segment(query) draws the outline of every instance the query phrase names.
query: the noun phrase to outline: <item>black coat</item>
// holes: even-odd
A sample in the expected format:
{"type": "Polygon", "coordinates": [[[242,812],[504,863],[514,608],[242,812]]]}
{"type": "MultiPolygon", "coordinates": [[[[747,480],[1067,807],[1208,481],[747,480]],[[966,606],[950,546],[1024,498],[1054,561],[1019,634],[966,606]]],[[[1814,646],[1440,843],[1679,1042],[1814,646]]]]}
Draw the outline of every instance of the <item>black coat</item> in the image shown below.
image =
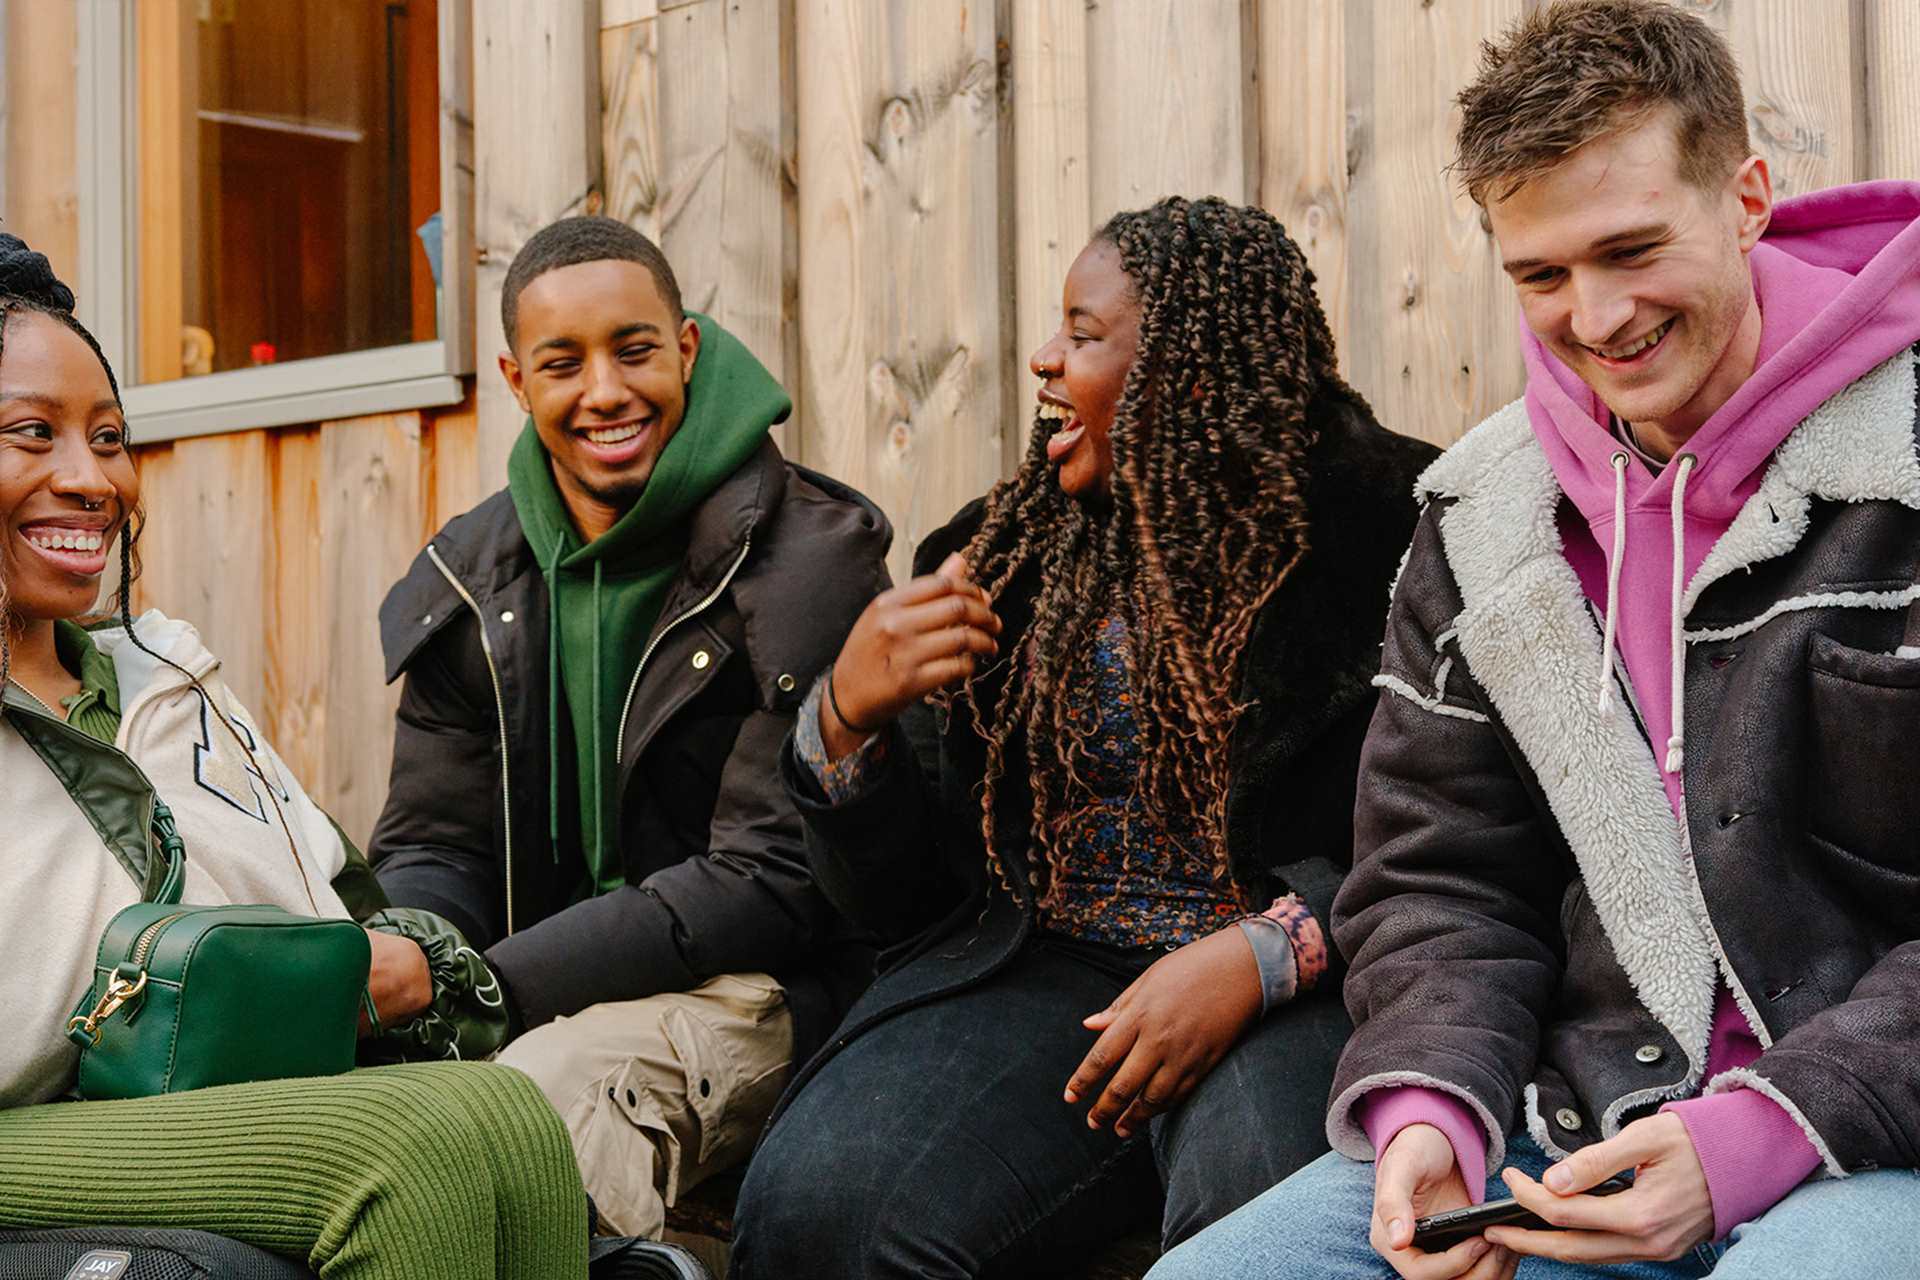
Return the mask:
{"type": "MultiPolygon", "coordinates": [[[[1252,902],[1298,892],[1324,922],[1350,859],[1355,770],[1368,718],[1390,583],[1415,521],[1412,482],[1436,452],[1431,446],[1381,429],[1358,405],[1331,396],[1314,403],[1310,418],[1319,435],[1306,466],[1311,550],[1262,609],[1241,660],[1239,697],[1250,703],[1232,738],[1227,840],[1232,876],[1252,902]]],[[[999,795],[997,842],[1018,897],[989,882],[978,811],[986,745],[968,718],[941,723],[922,705],[887,731],[896,735],[884,780],[856,800],[833,806],[789,748],[782,769],[806,824],[807,850],[822,890],[853,921],[893,945],[884,974],[853,1009],[830,1045],[795,1079],[795,1090],[838,1049],[894,1013],[980,983],[1014,957],[1035,926],[1036,911],[1028,885],[1028,770],[1019,744],[1010,747],[999,795]]],[[[926,573],[968,542],[983,517],[983,502],[975,501],[916,549],[915,572],[926,573]]],[[[995,606],[1003,622],[1001,652],[1011,652],[1031,623],[1036,576],[1012,582],[995,606]]]]}
{"type": "Polygon", "coordinates": [[[1356,1028],[1339,1069],[1329,1137],[1347,1155],[1371,1154],[1352,1103],[1382,1084],[1423,1083],[1463,1098],[1487,1127],[1497,1163],[1507,1130],[1522,1124],[1552,1153],[1592,1144],[1666,1101],[1739,1083],[1783,1102],[1834,1172],[1920,1164],[1920,788],[1915,788],[1913,743],[1920,734],[1920,657],[1898,654],[1920,570],[1920,454],[1910,356],[1900,355],[1809,416],[1776,452],[1760,484],[1689,585],[1685,651],[1684,823],[1676,821],[1625,685],[1605,715],[1597,707],[1603,631],[1560,547],[1567,502],[1518,404],[1476,429],[1422,480],[1428,503],[1391,611],[1382,675],[1397,692],[1381,700],[1364,755],[1356,862],[1335,907],[1336,942],[1352,963],[1345,990],[1356,1028]],[[1764,1052],[1747,1072],[1703,1078],[1716,991],[1728,982],[1764,1052]]]}
{"type": "Polygon", "coordinates": [[[380,616],[389,680],[406,675],[398,714],[391,789],[369,853],[394,904],[427,907],[454,921],[487,956],[528,1028],[596,1004],[689,989],[722,972],[768,971],[787,986],[801,1052],[826,1031],[871,974],[871,949],[855,940],[815,887],[802,851],[800,822],[779,781],[776,759],[799,703],[869,600],[888,583],[883,559],[892,535],[884,516],[856,491],[783,460],[770,441],[694,511],[687,555],[652,632],[622,724],[620,788],[627,887],[569,906],[585,879],[574,797],[561,797],[558,844],[549,837],[549,730],[557,713],[563,750],[573,743],[564,708],[549,704],[548,591],[506,491],[446,525],[387,597],[380,616]]]}

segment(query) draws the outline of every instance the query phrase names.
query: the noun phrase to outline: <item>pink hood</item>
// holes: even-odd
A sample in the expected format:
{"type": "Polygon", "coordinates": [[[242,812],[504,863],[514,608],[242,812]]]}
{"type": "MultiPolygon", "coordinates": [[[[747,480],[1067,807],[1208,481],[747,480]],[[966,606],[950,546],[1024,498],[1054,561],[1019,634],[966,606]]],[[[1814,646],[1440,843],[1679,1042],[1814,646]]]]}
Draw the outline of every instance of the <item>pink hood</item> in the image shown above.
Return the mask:
{"type": "Polygon", "coordinates": [[[1560,484],[1580,512],[1598,549],[1579,538],[1567,540],[1567,554],[1589,595],[1604,609],[1651,740],[1672,749],[1658,753],[1671,803],[1681,813],[1682,706],[1674,608],[1682,589],[1745,501],[1755,492],[1773,452],[1807,414],[1854,380],[1920,338],[1920,183],[1885,181],[1833,188],[1779,202],[1768,231],[1748,258],[1763,322],[1755,372],[1686,445],[1697,461],[1684,473],[1682,574],[1676,582],[1673,494],[1683,468],[1669,464],[1657,478],[1635,459],[1617,477],[1613,460],[1622,448],[1609,432],[1607,410],[1588,386],[1522,328],[1528,379],[1526,402],[1532,425],[1560,484]],[[1624,553],[1615,565],[1617,499],[1625,513],[1624,553]]]}

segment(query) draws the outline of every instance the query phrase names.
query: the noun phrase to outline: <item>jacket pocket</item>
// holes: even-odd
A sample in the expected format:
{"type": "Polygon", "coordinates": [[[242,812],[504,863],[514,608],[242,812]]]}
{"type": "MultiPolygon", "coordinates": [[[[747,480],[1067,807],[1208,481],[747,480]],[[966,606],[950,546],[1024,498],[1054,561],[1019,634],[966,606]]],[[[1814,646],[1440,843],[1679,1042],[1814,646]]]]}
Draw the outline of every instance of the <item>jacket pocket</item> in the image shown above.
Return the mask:
{"type": "Polygon", "coordinates": [[[1913,785],[1910,764],[1920,743],[1920,660],[1855,649],[1825,635],[1813,636],[1809,654],[1809,698],[1806,748],[1807,828],[1814,841],[1827,845],[1838,876],[1866,895],[1892,894],[1910,908],[1920,903],[1920,787],[1913,785]]]}

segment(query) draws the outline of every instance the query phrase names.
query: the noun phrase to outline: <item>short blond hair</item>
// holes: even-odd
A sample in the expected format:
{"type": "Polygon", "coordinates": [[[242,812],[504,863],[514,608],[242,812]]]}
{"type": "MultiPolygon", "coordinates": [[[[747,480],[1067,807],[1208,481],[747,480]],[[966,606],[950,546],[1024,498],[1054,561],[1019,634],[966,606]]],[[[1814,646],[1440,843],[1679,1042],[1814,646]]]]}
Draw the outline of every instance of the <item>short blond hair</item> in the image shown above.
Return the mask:
{"type": "Polygon", "coordinates": [[[1736,63],[1725,41],[1699,18],[1654,0],[1559,0],[1520,19],[1497,41],[1483,42],[1478,75],[1455,99],[1462,112],[1453,168],[1473,200],[1482,205],[1505,199],[1526,182],[1550,170],[1583,145],[1633,125],[1665,107],[1673,109],[1682,177],[1705,190],[1727,179],[1751,153],[1744,103],[1736,63]]]}

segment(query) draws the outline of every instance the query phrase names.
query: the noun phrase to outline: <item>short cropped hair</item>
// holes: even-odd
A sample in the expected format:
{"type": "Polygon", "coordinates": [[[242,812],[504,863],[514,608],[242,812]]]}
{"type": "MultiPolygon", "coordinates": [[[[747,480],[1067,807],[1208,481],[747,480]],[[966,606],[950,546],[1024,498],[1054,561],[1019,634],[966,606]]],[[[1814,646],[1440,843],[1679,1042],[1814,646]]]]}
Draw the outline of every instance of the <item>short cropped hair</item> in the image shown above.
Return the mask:
{"type": "Polygon", "coordinates": [[[1634,125],[1664,107],[1674,109],[1681,175],[1698,188],[1709,189],[1728,178],[1751,152],[1738,69],[1725,40],[1697,17],[1655,0],[1559,0],[1519,19],[1498,41],[1483,42],[1477,78],[1455,99],[1462,112],[1453,168],[1475,203],[1503,200],[1589,142],[1634,125]]]}
{"type": "Polygon", "coordinates": [[[652,275],[677,324],[684,316],[681,294],[674,272],[659,247],[648,236],[612,217],[594,215],[565,217],[539,230],[527,240],[510,265],[504,282],[501,304],[503,330],[510,350],[517,341],[517,304],[522,291],[539,276],[562,267],[607,260],[631,261],[644,266],[652,275]]]}

